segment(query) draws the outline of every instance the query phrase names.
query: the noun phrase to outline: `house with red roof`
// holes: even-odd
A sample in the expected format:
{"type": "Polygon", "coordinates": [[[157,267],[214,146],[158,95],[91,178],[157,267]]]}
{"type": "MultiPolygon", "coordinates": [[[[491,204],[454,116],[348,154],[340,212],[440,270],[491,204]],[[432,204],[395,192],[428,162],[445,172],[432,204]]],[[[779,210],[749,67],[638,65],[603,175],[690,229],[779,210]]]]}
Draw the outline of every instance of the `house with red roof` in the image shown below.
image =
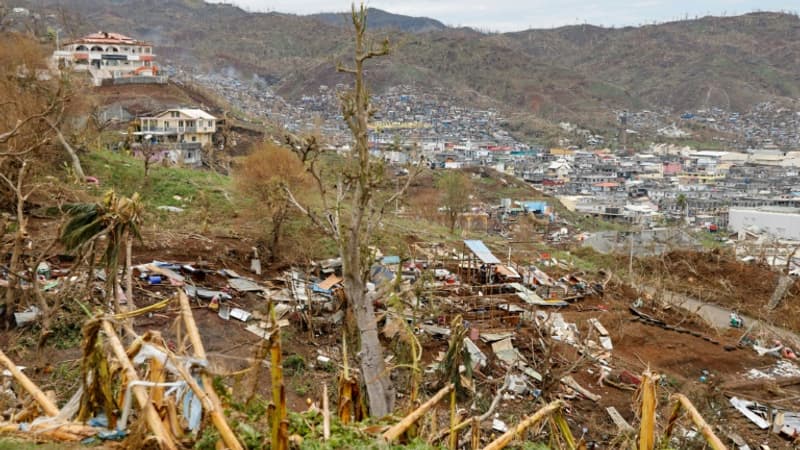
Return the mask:
{"type": "Polygon", "coordinates": [[[68,68],[78,71],[86,71],[91,73],[96,85],[107,84],[122,84],[128,82],[166,82],[165,77],[160,76],[153,51],[153,46],[148,42],[135,39],[121,34],[101,31],[67,42],[53,54],[53,60],[60,69],[68,68]]]}

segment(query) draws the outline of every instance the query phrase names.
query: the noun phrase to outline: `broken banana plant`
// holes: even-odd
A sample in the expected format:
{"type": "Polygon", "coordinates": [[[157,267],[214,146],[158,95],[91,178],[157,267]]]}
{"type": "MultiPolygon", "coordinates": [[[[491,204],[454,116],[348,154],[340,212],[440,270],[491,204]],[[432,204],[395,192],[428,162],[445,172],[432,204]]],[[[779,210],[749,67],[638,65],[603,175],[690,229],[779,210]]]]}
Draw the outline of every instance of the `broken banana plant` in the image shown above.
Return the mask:
{"type": "Polygon", "coordinates": [[[343,335],[342,353],[343,355],[343,367],[338,376],[338,413],[341,423],[346,425],[354,421],[360,421],[363,417],[363,409],[361,405],[360,387],[357,378],[350,373],[348,359],[346,335],[343,335]]]}
{"type": "MultiPolygon", "coordinates": [[[[204,347],[197,327],[191,309],[188,297],[182,290],[179,293],[179,297],[181,312],[188,337],[193,349],[195,357],[203,360],[207,359],[204,347]]],[[[230,450],[243,450],[243,447],[236,437],[223,415],[212,415],[212,421],[214,425],[220,433],[224,443],[230,450]]],[[[201,380],[209,400],[216,411],[222,411],[223,409],[219,398],[214,390],[211,378],[207,373],[203,373],[201,380]]]]}
{"type": "Polygon", "coordinates": [[[564,402],[559,399],[546,405],[508,431],[486,446],[483,450],[500,450],[506,447],[515,437],[523,434],[527,429],[556,412],[561,410],[564,406],[564,402]]]}
{"type": "Polygon", "coordinates": [[[271,416],[271,435],[270,448],[273,450],[288,450],[288,424],[286,404],[286,396],[282,370],[281,344],[280,327],[278,326],[273,305],[270,302],[270,320],[272,331],[269,337],[269,341],[271,364],[270,370],[271,374],[272,402],[270,406],[271,416]]]}
{"type": "Polygon", "coordinates": [[[714,433],[710,425],[706,422],[686,396],[678,393],[671,396],[674,403],[673,411],[668,423],[665,433],[664,441],[668,442],[675,424],[679,418],[681,410],[685,408],[693,422],[697,427],[708,443],[711,448],[715,450],[726,450],[726,446],[722,442],[714,433]]]}
{"type": "Polygon", "coordinates": [[[458,418],[456,412],[457,400],[457,394],[465,392],[464,386],[462,380],[462,374],[460,368],[464,366],[464,371],[463,375],[467,380],[471,380],[472,376],[472,366],[471,357],[468,349],[464,344],[467,334],[467,330],[464,325],[462,315],[457,315],[453,320],[451,324],[450,335],[450,339],[447,352],[441,366],[442,375],[444,380],[456,386],[450,393],[450,433],[448,445],[449,450],[455,450],[457,445],[457,439],[458,433],[456,428],[458,424],[458,418]]]}
{"type": "Polygon", "coordinates": [[[659,378],[658,375],[652,374],[648,369],[643,374],[638,394],[640,407],[640,422],[639,445],[639,450],[651,450],[655,447],[657,395],[656,394],[656,382],[659,378]]]}
{"type": "Polygon", "coordinates": [[[449,393],[453,393],[456,385],[449,383],[443,388],[434,395],[434,396],[404,418],[401,421],[384,432],[383,437],[386,442],[392,442],[398,438],[410,427],[440,401],[449,393]]]}

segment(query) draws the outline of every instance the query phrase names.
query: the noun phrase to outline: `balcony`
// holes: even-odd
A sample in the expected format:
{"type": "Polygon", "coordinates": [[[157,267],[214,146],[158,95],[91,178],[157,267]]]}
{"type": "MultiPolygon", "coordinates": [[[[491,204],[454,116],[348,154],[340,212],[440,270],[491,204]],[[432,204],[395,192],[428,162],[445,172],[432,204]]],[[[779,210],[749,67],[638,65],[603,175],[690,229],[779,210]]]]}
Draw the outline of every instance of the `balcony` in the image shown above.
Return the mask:
{"type": "MultiPolygon", "coordinates": [[[[152,144],[152,149],[157,149],[161,151],[167,151],[178,150],[187,151],[194,150],[198,151],[202,150],[202,144],[198,142],[183,142],[179,143],[156,143],[152,144]]],[[[135,143],[131,146],[134,150],[138,150],[142,148],[145,144],[139,143],[135,143]]]]}
{"type": "MultiPolygon", "coordinates": [[[[195,126],[191,127],[172,127],[168,128],[160,127],[147,127],[142,129],[142,133],[148,133],[170,135],[174,135],[188,133],[197,133],[199,129],[195,126]]],[[[203,130],[199,130],[202,132],[203,130]]]]}

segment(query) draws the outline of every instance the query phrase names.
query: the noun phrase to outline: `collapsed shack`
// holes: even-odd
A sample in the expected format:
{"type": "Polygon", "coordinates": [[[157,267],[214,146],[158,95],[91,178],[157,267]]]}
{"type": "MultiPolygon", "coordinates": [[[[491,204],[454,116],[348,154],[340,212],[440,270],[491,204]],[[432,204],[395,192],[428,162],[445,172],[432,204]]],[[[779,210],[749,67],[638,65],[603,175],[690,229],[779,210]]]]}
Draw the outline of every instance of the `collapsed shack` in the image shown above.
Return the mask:
{"type": "MultiPolygon", "coordinates": [[[[521,279],[494,277],[489,283],[465,281],[458,276],[459,254],[438,251],[432,260],[422,257],[375,257],[369,289],[374,290],[377,322],[388,349],[393,380],[409,411],[439,390],[437,380],[451,334],[450,323],[460,314],[467,328],[463,346],[470,355],[473,375],[468,393],[459,398],[455,416],[461,448],[470,445],[473,416],[480,446],[515,429],[517,420],[556,400],[563,402],[560,415],[576,441],[611,446],[617,431],[635,440],[640,417],[629,405],[644,381],[641,374],[648,364],[662,375],[655,387],[658,399],[680,392],[689,394],[712,428],[727,445],[735,435],[751,446],[763,441],[761,428],[728,401],[733,397],[750,403],[745,407],[769,423],[771,448],[790,442],[797,388],[786,375],[796,364],[777,350],[770,337],[750,332],[738,343],[745,330],[712,330],[688,312],[650,300],[612,280],[609,272],[593,274],[570,272],[563,267],[504,264],[519,274],[521,279]],[[418,394],[413,394],[410,357],[404,344],[412,337],[420,343],[418,394]],[[751,378],[751,368],[774,378],[751,378]],[[756,340],[767,352],[761,355],[751,349],[756,340]]],[[[287,372],[289,401],[294,411],[304,410],[307,399],[318,406],[322,388],[348,360],[342,340],[346,323],[346,305],[336,259],[269,277],[247,272],[247,265],[218,268],[210,264],[154,261],[135,266],[134,293],[138,305],[168,301],[167,306],[137,317],[137,330],[143,344],[176,357],[179,367],[194,375],[239,373],[252,365],[270,365],[262,358],[250,357],[246,363],[226,353],[235,344],[256,348],[279,328],[288,332],[284,355],[303,369],[287,372]],[[185,328],[173,330],[174,291],[183,291],[192,302],[206,348],[216,348],[205,358],[198,358],[184,342],[185,328]],[[271,303],[276,316],[274,326],[265,306],[271,303]]],[[[55,431],[73,431],[72,440],[91,435],[97,439],[113,437],[122,421],[132,440],[147,416],[131,387],[129,413],[123,422],[124,391],[111,408],[90,408],[86,411],[115,410],[106,422],[79,422],[84,428],[61,427],[55,431]]],[[[187,397],[193,390],[177,370],[167,373],[164,383],[186,383],[181,387],[163,386],[165,403],[174,402],[179,425],[162,424],[168,433],[184,431],[181,445],[196,439],[189,425],[196,410],[177,399],[180,388],[187,397]]],[[[418,437],[439,443],[450,433],[445,407],[433,408],[419,418],[418,437]]],[[[4,429],[20,431],[20,424],[48,414],[35,400],[29,400],[25,388],[12,385],[11,390],[20,400],[4,429]]],[[[670,440],[675,448],[699,448],[694,432],[700,430],[683,420],[675,422],[670,440]]],[[[149,365],[137,361],[131,348],[124,348],[140,382],[150,382],[149,365]]],[[[109,338],[100,325],[98,333],[110,366],[116,370],[124,364],[108,346],[109,338]]],[[[549,440],[553,428],[533,426],[528,433],[532,439],[549,440]]],[[[51,263],[51,278],[66,283],[63,269],[51,263]]],[[[658,429],[670,413],[659,410],[655,424],[658,429]]],[[[201,429],[216,429],[209,419],[201,424],[201,429]]],[[[333,394],[334,410],[345,401],[333,394]]],[[[358,369],[349,369],[358,388],[358,369]]],[[[200,401],[200,409],[207,418],[210,411],[200,401]]],[[[153,387],[143,386],[146,395],[155,391],[153,387]]],[[[67,405],[56,402],[60,415],[67,405]]],[[[103,287],[93,276],[89,284],[103,287]]],[[[43,429],[38,427],[27,428],[29,434],[43,429]]],[[[201,390],[212,383],[197,382],[201,390]]]]}

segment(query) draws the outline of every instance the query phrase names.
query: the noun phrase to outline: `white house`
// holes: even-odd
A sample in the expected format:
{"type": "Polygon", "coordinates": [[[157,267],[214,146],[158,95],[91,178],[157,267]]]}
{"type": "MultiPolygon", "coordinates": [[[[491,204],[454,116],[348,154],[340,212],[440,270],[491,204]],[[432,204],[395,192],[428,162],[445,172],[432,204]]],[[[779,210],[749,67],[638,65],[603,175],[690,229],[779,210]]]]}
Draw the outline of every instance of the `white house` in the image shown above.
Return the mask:
{"type": "Polygon", "coordinates": [[[202,109],[176,108],[166,110],[154,115],[139,118],[139,130],[132,133],[140,145],[155,146],[162,150],[171,161],[190,165],[202,165],[202,149],[213,144],[213,136],[217,129],[216,124],[217,118],[202,109]]]}
{"type": "Polygon", "coordinates": [[[126,80],[141,82],[165,82],[166,78],[159,75],[159,70],[155,63],[155,55],[151,44],[117,33],[97,32],[72,41],[67,42],[53,54],[53,61],[60,68],[89,71],[97,85],[102,84],[104,80],[126,80]]]}
{"type": "Polygon", "coordinates": [[[546,176],[550,178],[554,178],[560,180],[566,180],[569,176],[572,171],[572,166],[564,159],[562,158],[550,163],[546,171],[546,176]]]}

